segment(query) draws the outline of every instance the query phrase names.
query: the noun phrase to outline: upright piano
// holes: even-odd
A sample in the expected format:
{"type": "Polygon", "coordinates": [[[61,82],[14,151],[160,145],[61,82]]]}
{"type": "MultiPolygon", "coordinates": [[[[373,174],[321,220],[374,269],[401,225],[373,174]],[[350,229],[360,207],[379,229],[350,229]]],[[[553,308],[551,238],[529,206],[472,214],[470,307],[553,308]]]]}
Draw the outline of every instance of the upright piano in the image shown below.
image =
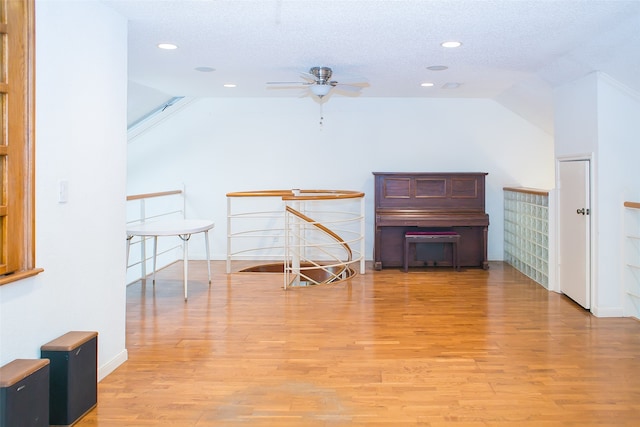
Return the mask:
{"type": "MultiPolygon", "coordinates": [[[[433,230],[453,230],[461,236],[458,246],[458,260],[460,266],[488,268],[487,253],[487,242],[489,217],[485,210],[485,178],[488,173],[392,173],[374,172],[375,182],[375,220],[374,269],[379,270],[385,267],[401,267],[403,263],[404,234],[408,231],[433,230]]],[[[412,247],[409,257],[409,266],[442,265],[452,265],[451,245],[419,245],[412,247]]]]}

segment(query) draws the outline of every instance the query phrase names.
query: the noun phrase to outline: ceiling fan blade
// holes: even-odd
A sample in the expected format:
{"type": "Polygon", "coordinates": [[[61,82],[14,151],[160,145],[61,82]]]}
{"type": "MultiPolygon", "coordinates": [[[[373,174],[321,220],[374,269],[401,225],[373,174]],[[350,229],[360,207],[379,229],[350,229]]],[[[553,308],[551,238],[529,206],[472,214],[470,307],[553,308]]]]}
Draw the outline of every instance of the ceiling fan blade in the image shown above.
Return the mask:
{"type": "Polygon", "coordinates": [[[335,82],[335,84],[334,85],[332,81],[332,85],[337,86],[348,86],[362,88],[369,87],[370,85],[369,83],[365,82],[350,82],[346,83],[342,82],[335,82]]]}
{"type": "Polygon", "coordinates": [[[346,92],[357,93],[361,91],[364,88],[369,86],[369,84],[364,82],[358,83],[347,83],[331,82],[331,85],[335,87],[338,90],[346,92]]]}
{"type": "Polygon", "coordinates": [[[266,82],[266,84],[276,84],[295,85],[308,85],[313,83],[303,82],[266,82]]]}
{"type": "Polygon", "coordinates": [[[343,85],[340,85],[336,86],[337,91],[338,90],[348,92],[359,92],[363,89],[360,87],[351,86],[343,85]]]}
{"type": "Polygon", "coordinates": [[[317,80],[315,76],[309,73],[300,73],[300,77],[301,77],[309,82],[311,83],[309,84],[313,84],[317,82],[317,80]]]}

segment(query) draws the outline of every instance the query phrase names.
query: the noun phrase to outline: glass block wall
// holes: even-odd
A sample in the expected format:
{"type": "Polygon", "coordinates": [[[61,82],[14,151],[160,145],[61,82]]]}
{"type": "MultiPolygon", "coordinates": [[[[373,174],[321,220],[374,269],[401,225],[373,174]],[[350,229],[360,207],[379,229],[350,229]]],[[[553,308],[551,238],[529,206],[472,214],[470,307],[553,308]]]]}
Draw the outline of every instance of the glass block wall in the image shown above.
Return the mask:
{"type": "Polygon", "coordinates": [[[541,285],[548,289],[549,282],[549,191],[523,188],[504,188],[504,260],[515,268],[541,285]]]}

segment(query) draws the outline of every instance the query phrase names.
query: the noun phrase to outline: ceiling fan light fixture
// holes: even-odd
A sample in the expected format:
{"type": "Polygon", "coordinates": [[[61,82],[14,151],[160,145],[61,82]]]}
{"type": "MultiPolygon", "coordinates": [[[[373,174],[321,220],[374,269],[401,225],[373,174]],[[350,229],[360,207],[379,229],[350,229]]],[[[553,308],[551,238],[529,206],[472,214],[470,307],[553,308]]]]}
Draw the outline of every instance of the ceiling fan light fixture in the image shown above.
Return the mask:
{"type": "Polygon", "coordinates": [[[321,98],[329,93],[332,87],[331,85],[325,84],[316,84],[310,86],[310,89],[313,94],[321,98]]]}

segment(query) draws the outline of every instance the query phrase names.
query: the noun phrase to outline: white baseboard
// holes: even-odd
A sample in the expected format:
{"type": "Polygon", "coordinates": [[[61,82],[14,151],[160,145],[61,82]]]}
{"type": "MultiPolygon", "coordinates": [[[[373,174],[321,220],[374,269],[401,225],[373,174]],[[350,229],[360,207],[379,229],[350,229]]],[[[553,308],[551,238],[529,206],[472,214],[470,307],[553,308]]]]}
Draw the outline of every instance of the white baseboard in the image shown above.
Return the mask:
{"type": "Polygon", "coordinates": [[[604,307],[606,308],[593,307],[591,311],[594,316],[599,317],[625,317],[622,307],[604,307]]]}
{"type": "Polygon", "coordinates": [[[125,348],[124,350],[111,360],[98,368],[98,382],[100,381],[111,373],[121,365],[128,360],[128,352],[125,348]]]}

